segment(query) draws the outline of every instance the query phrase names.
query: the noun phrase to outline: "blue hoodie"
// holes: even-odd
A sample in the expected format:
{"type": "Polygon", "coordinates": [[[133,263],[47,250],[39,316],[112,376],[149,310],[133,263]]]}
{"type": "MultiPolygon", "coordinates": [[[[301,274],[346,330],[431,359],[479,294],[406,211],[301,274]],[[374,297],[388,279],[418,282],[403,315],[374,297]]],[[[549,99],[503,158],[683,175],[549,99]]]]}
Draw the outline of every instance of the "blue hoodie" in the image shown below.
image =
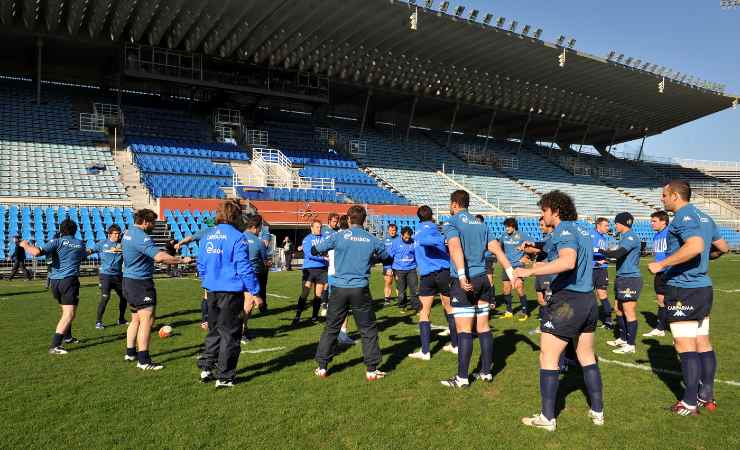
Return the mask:
{"type": "Polygon", "coordinates": [[[393,244],[389,253],[393,258],[392,269],[406,271],[416,269],[417,266],[415,256],[414,243],[413,239],[406,243],[403,239],[398,239],[393,244]]]}
{"type": "Polygon", "coordinates": [[[420,222],[418,230],[414,236],[415,255],[419,274],[422,276],[441,270],[448,270],[450,266],[450,257],[444,239],[437,226],[431,221],[420,222]]]}
{"type": "Polygon", "coordinates": [[[242,292],[246,291],[254,295],[259,294],[259,285],[253,268],[249,260],[247,245],[241,232],[229,224],[220,224],[215,227],[202,239],[203,243],[199,247],[197,267],[203,288],[213,292],[242,292]]]}

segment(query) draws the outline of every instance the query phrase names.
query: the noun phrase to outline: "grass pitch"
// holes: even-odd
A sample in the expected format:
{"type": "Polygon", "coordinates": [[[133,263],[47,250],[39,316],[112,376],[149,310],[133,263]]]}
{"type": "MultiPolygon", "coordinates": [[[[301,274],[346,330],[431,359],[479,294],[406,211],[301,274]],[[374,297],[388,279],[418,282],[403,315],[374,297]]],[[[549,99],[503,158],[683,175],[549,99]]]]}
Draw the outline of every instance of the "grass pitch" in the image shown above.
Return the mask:
{"type": "MultiPolygon", "coordinates": [[[[166,340],[153,336],[152,357],[167,367],[161,372],[145,373],[123,361],[125,327],[111,326],[117,314],[117,297],[108,306],[105,331],[93,329],[99,292],[96,278],[82,278],[81,301],[73,331],[83,342],[68,347],[68,356],[50,356],[46,351],[58,317],[58,307],[40,281],[0,281],[4,375],[0,392],[4,448],[119,447],[199,448],[522,448],[740,448],[740,342],[737,338],[740,259],[731,255],[711,264],[716,291],[711,328],[719,363],[716,388],[719,410],[696,418],[672,416],[665,410],[682,390],[679,364],[669,338],[639,338],[636,355],[614,355],[604,343],[611,333],[598,329],[598,347],[604,384],[606,426],[594,427],[586,416],[588,407],[579,369],[572,369],[561,380],[562,408],[555,433],[523,427],[519,418],[539,411],[538,336],[527,333],[538,324],[534,317],[525,322],[492,319],[495,341],[494,381],[490,384],[475,383],[466,391],[452,391],[438,383],[456,372],[456,356],[440,351],[448,338],[433,336],[431,362],[407,359],[406,355],[419,347],[417,317],[393,307],[377,309],[386,378],[370,384],[365,381],[360,342],[335,357],[326,381],[313,377],[315,348],[323,326],[305,323],[296,330],[289,326],[300,284],[300,271],[271,274],[268,288],[270,311],[251,319],[254,340],[245,346],[239,362],[237,387],[223,392],[199,383],[195,362],[205,334],[199,327],[201,289],[196,279],[158,279],[158,325],[173,325],[174,335],[166,340]]],[[[652,285],[643,260],[644,291],[639,303],[641,336],[654,322],[655,304],[652,285]]],[[[370,288],[377,298],[382,297],[382,277],[374,271],[370,288]]],[[[445,324],[438,302],[433,312],[433,324],[445,324]]],[[[526,282],[530,299],[535,299],[531,279],[526,282]]]]}

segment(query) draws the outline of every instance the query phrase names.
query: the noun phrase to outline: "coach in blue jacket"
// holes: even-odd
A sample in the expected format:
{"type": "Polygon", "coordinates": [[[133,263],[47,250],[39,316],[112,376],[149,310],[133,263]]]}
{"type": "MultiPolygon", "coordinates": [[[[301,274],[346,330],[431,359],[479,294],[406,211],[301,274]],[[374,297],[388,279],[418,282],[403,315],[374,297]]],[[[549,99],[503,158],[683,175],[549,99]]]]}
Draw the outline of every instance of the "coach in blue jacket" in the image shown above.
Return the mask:
{"type": "Polygon", "coordinates": [[[216,226],[204,237],[199,249],[197,266],[202,286],[208,293],[208,333],[205,339],[204,350],[196,363],[201,370],[200,378],[202,382],[207,382],[216,377],[216,388],[233,387],[235,372],[240,352],[240,338],[242,330],[242,320],[240,315],[243,309],[245,291],[256,296],[259,292],[259,285],[248,256],[247,246],[238,228],[241,218],[241,206],[233,201],[226,201],[219,206],[216,217],[216,226]]]}

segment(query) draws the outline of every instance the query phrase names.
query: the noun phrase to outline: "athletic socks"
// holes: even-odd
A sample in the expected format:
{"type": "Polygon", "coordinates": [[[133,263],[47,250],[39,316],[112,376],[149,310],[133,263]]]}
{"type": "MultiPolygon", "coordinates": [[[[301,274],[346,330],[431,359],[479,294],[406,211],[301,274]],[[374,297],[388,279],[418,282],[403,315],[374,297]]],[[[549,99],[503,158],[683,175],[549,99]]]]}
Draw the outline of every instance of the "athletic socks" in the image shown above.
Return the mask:
{"type": "Polygon", "coordinates": [[[626,322],[627,334],[627,343],[634,346],[635,345],[638,326],[638,321],[632,321],[626,322]]]}
{"type": "Polygon", "coordinates": [[[603,313],[603,323],[611,323],[612,308],[608,298],[606,299],[601,300],[602,309],[603,313]]]}
{"type": "Polygon", "coordinates": [[[554,370],[540,369],[541,412],[546,419],[551,420],[555,418],[555,411],[560,374],[558,370],[554,370]]]}
{"type": "Polygon", "coordinates": [[[148,364],[151,362],[151,358],[148,350],[144,351],[139,351],[137,355],[138,357],[138,362],[141,364],[148,364]]]}
{"type": "Polygon", "coordinates": [[[427,354],[430,352],[431,327],[430,322],[426,321],[420,321],[419,324],[420,335],[421,345],[421,349],[422,353],[427,354]]]}
{"type": "Polygon", "coordinates": [[[329,289],[324,289],[322,292],[321,298],[321,302],[325,304],[328,303],[329,293],[329,289]]]}
{"type": "Polygon", "coordinates": [[[458,335],[458,372],[457,376],[462,379],[468,380],[468,371],[472,353],[473,340],[471,332],[460,332],[458,335]]]}
{"type": "Polygon", "coordinates": [[[64,334],[64,339],[66,339],[67,340],[72,338],[72,324],[70,323],[67,328],[64,334]]]}
{"type": "Polygon", "coordinates": [[[478,333],[478,337],[481,351],[480,358],[480,373],[487,375],[491,373],[493,358],[493,340],[491,331],[489,331],[478,333]]]}
{"type": "Polygon", "coordinates": [[[660,307],[658,308],[657,317],[657,322],[656,329],[657,329],[661,331],[665,331],[667,327],[666,328],[667,311],[665,307],[660,307]]]}
{"type": "Polygon", "coordinates": [[[296,310],[296,318],[300,318],[302,311],[305,309],[307,301],[305,297],[299,297],[296,310]]]}
{"type": "Polygon", "coordinates": [[[457,349],[459,340],[458,335],[456,330],[456,326],[455,319],[453,314],[446,314],[450,336],[450,344],[457,349]]]}
{"type": "Polygon", "coordinates": [[[53,348],[61,346],[64,335],[59,333],[55,333],[53,336],[51,346],[53,348]]]}
{"type": "Polygon", "coordinates": [[[510,294],[508,295],[504,295],[504,299],[506,304],[506,308],[507,312],[511,313],[513,311],[512,300],[512,295],[510,294]]]}
{"type": "Polygon", "coordinates": [[[127,347],[126,350],[126,355],[130,357],[136,357],[137,355],[136,348],[131,348],[127,347]]]}
{"type": "Polygon", "coordinates": [[[318,318],[318,315],[321,303],[321,298],[319,297],[315,297],[312,302],[312,318],[318,318]]]}
{"type": "Polygon", "coordinates": [[[125,320],[125,315],[127,308],[127,303],[124,299],[120,299],[119,304],[119,322],[124,322],[125,320]]]}
{"type": "Polygon", "coordinates": [[[627,341],[627,328],[625,316],[621,315],[616,317],[619,325],[619,338],[623,341],[627,341]]]}
{"type": "Polygon", "coordinates": [[[710,401],[714,399],[713,387],[717,364],[716,353],[712,349],[712,351],[698,353],[698,357],[701,365],[701,373],[700,378],[701,384],[698,393],[698,397],[705,401],[710,401]]]}
{"type": "Polygon", "coordinates": [[[585,383],[591,406],[591,410],[598,413],[603,411],[603,389],[599,366],[595,363],[594,364],[582,367],[584,383],[585,383]]]}
{"type": "Polygon", "coordinates": [[[685,352],[679,353],[682,369],[682,373],[685,386],[685,391],[682,400],[684,403],[690,407],[696,407],[697,403],[698,389],[699,382],[702,375],[702,364],[697,352],[685,352]]]}
{"type": "Polygon", "coordinates": [[[526,294],[519,297],[521,306],[521,312],[525,314],[527,313],[528,309],[528,300],[526,294]]]}

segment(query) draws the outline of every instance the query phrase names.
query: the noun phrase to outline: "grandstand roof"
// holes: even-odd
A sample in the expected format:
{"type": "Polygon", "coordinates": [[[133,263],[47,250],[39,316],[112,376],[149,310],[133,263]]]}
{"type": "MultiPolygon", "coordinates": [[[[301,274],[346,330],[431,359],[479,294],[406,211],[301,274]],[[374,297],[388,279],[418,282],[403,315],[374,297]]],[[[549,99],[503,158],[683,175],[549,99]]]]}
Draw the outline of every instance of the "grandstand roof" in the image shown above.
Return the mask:
{"type": "Polygon", "coordinates": [[[107,43],[119,48],[123,42],[181,50],[272,67],[326,74],[333,80],[332,103],[363,106],[365,93],[372,87],[374,111],[410,111],[412,97],[419,96],[413,124],[435,128],[447,128],[457,104],[456,129],[479,132],[486,131],[495,109],[493,136],[520,137],[526,126],[526,137],[548,141],[557,133],[559,142],[607,145],[657,133],[730,107],[734,97],[666,78],[664,94],[657,91],[662,76],[473,20],[419,7],[418,31],[410,31],[408,21],[412,8],[407,2],[380,0],[248,0],[233,2],[218,0],[171,0],[149,1],[69,0],[65,2],[49,0],[38,10],[39,2],[0,1],[0,21],[5,29],[107,43]],[[558,58],[565,51],[565,67],[558,66],[558,58]]]}

